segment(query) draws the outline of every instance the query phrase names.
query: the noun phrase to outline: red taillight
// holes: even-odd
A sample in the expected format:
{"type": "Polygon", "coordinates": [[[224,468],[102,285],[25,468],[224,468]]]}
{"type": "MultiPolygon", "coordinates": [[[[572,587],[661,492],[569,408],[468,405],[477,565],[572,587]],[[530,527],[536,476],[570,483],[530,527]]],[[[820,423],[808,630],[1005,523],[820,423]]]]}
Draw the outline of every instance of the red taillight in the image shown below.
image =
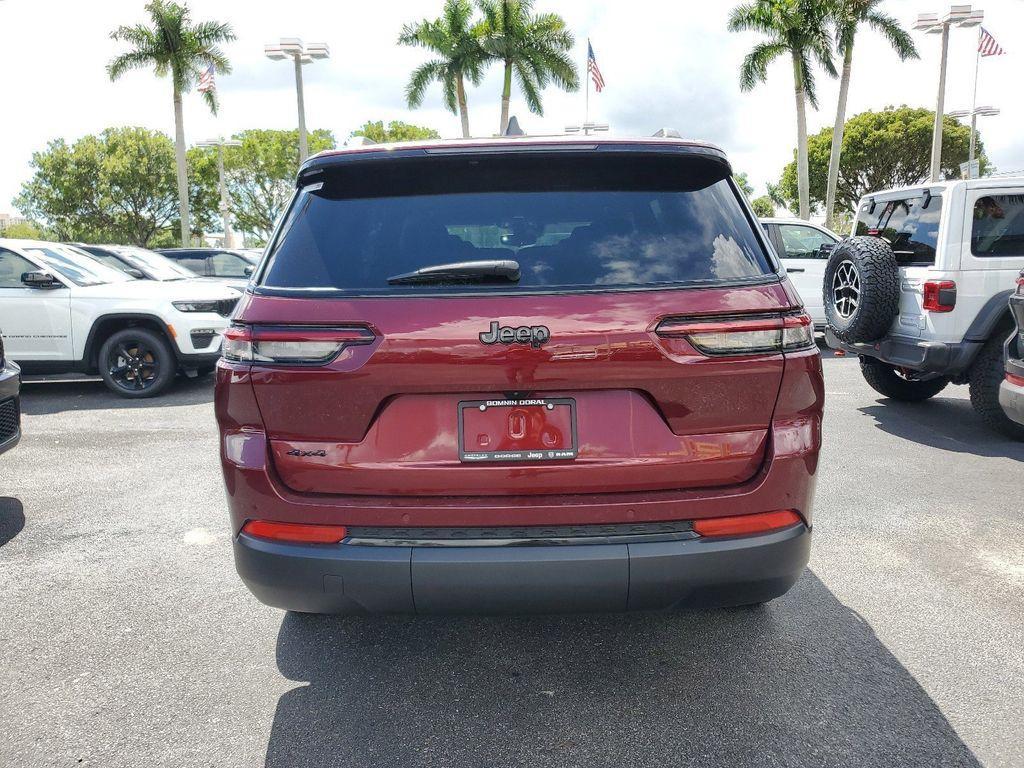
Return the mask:
{"type": "Polygon", "coordinates": [[[1016,284],[1016,295],[1024,295],[1024,270],[1022,270],[1020,275],[1017,279],[1016,284]]]}
{"type": "Polygon", "coordinates": [[[693,530],[702,536],[709,537],[738,536],[749,535],[768,532],[788,527],[803,521],[800,515],[792,510],[777,511],[697,520],[693,521],[693,530]]]}
{"type": "Polygon", "coordinates": [[[369,329],[361,327],[295,326],[259,326],[233,325],[224,332],[223,356],[228,361],[300,365],[318,365],[331,362],[345,347],[370,343],[375,338],[369,329]]]}
{"type": "Polygon", "coordinates": [[[926,281],[923,286],[923,310],[937,312],[948,312],[954,309],[956,301],[956,284],[952,281],[926,281]]]}
{"type": "Polygon", "coordinates": [[[1013,385],[1018,386],[1024,387],[1024,376],[1021,376],[1009,373],[1006,373],[1005,376],[1006,381],[1013,385]]]}
{"type": "Polygon", "coordinates": [[[804,313],[785,315],[760,315],[716,317],[670,318],[661,321],[655,331],[660,337],[685,337],[695,349],[707,355],[737,355],[787,351],[810,348],[813,344],[813,333],[810,317],[804,313]]]}
{"type": "Polygon", "coordinates": [[[256,537],[278,541],[297,543],[335,544],[341,542],[347,535],[346,526],[305,524],[278,522],[262,520],[250,520],[242,527],[242,532],[256,537]]]}

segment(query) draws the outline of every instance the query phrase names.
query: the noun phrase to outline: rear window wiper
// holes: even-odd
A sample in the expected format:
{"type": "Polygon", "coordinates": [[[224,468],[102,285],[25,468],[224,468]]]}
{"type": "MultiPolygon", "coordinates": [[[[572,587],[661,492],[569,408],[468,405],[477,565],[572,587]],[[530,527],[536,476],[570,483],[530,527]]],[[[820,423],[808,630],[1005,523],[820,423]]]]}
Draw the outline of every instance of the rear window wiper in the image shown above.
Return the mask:
{"type": "Polygon", "coordinates": [[[387,278],[387,284],[416,284],[438,282],[496,282],[501,281],[518,282],[521,276],[519,263],[514,260],[477,260],[427,266],[411,272],[395,275],[387,278]]]}

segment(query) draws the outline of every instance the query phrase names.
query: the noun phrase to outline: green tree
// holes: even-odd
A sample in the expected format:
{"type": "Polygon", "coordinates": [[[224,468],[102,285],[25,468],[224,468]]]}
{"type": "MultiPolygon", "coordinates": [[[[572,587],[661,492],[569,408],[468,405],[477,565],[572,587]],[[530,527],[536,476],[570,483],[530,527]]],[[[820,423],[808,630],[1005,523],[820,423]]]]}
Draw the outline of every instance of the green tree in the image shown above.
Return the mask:
{"type": "Polygon", "coordinates": [[[362,136],[377,143],[386,143],[440,138],[440,134],[434,129],[407,123],[401,121],[393,120],[386,127],[382,121],[368,121],[350,135],[355,136],[362,136]]]}
{"type": "Polygon", "coordinates": [[[748,176],[745,172],[741,172],[733,174],[733,178],[738,187],[749,197],[753,196],[754,189],[749,181],[748,176]]]}
{"type": "Polygon", "coordinates": [[[14,204],[29,217],[46,224],[58,239],[129,243],[146,246],[159,234],[177,223],[177,201],[173,143],[165,134],[138,127],[108,128],[99,135],[88,135],[69,145],[62,139],[51,141],[45,150],[35,153],[32,159],[33,177],[23,185],[14,204]]]}
{"type": "Polygon", "coordinates": [[[0,237],[15,239],[32,240],[37,240],[44,239],[45,232],[29,220],[24,222],[19,222],[0,228],[0,237]]]}
{"type": "MultiPolygon", "coordinates": [[[[836,190],[836,216],[852,211],[861,197],[870,191],[917,184],[928,180],[934,112],[926,109],[902,106],[860,113],[845,122],[836,190]]],[[[810,181],[810,199],[814,208],[824,203],[833,129],[825,128],[809,139],[810,181]]],[[[947,178],[959,177],[959,164],[968,160],[970,128],[947,115],[944,119],[941,170],[947,178]]],[[[792,211],[798,200],[795,162],[791,162],[784,168],[779,187],[780,199],[792,211]]],[[[979,137],[978,154],[982,173],[988,172],[989,164],[979,137]]]]}
{"type": "MultiPolygon", "coordinates": [[[[153,68],[158,77],[171,76],[175,125],[175,152],[181,240],[183,245],[189,244],[190,228],[189,191],[183,121],[182,96],[196,85],[202,73],[211,66],[216,73],[225,74],[231,71],[229,62],[219,45],[235,40],[230,24],[210,21],[192,24],[188,7],[168,0],[152,0],[145,6],[152,25],[120,26],[111,33],[111,39],[129,44],[130,50],[114,58],[106,68],[112,82],[133,69],[153,68]]],[[[202,94],[209,108],[216,115],[218,105],[215,89],[209,89],[202,94]]]]}
{"type": "Polygon", "coordinates": [[[837,74],[833,61],[829,28],[831,3],[824,0],[754,0],[732,9],[727,26],[730,31],[755,31],[766,35],[768,39],[755,45],[745,58],[740,68],[740,85],[743,90],[750,90],[767,79],[767,66],[780,56],[790,56],[793,70],[797,120],[797,162],[799,194],[799,216],[805,219],[809,217],[806,102],[817,110],[817,100],[812,63],[815,59],[832,77],[837,74]]]}
{"type": "Polygon", "coordinates": [[[767,194],[751,200],[751,206],[754,212],[758,217],[763,218],[773,217],[775,214],[775,205],[767,194]]]}
{"type": "Polygon", "coordinates": [[[838,0],[834,13],[834,21],[836,29],[836,49],[843,57],[843,64],[838,101],[833,131],[834,140],[831,145],[825,205],[826,227],[834,228],[833,214],[849,86],[851,76],[854,41],[858,27],[862,24],[867,24],[886,39],[902,61],[919,57],[913,40],[894,18],[877,10],[883,0],[838,0]]]}
{"type": "MultiPolygon", "coordinates": [[[[241,146],[224,148],[225,173],[230,211],[237,229],[265,241],[270,235],[276,222],[282,214],[295,188],[296,171],[299,164],[297,130],[281,130],[249,129],[232,137],[241,141],[241,146]]],[[[326,130],[315,130],[308,133],[308,145],[311,154],[335,147],[335,140],[331,132],[326,130]]],[[[217,201],[215,162],[206,176],[205,186],[211,198],[217,201]]],[[[209,152],[208,158],[212,161],[213,153],[209,152]]]]}
{"type": "Polygon", "coordinates": [[[523,94],[530,112],[543,116],[542,91],[550,82],[570,93],[579,89],[579,80],[576,68],[570,56],[575,41],[561,16],[553,13],[533,14],[533,0],[477,0],[484,17],[478,28],[483,47],[491,59],[502,62],[504,69],[499,135],[505,133],[508,123],[513,74],[523,94]]]}
{"type": "Polygon", "coordinates": [[[468,108],[465,84],[466,80],[478,85],[482,76],[486,55],[474,30],[473,9],[469,0],[446,0],[441,17],[432,21],[427,19],[403,26],[398,42],[403,45],[423,47],[437,56],[414,69],[406,90],[406,99],[410,109],[421,106],[428,85],[435,81],[441,84],[446,107],[452,112],[460,115],[463,138],[470,138],[468,108]]]}

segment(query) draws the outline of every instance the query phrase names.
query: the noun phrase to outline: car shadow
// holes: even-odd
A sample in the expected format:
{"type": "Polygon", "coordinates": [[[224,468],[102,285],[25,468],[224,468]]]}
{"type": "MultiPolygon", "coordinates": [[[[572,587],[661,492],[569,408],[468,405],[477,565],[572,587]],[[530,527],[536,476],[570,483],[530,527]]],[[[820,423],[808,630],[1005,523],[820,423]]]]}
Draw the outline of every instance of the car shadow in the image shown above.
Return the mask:
{"type": "Polygon", "coordinates": [[[856,613],[842,605],[813,573],[808,570],[789,594],[762,608],[673,613],[526,617],[323,617],[288,613],[278,635],[277,662],[284,677],[306,683],[280,696],[266,754],[266,766],[536,766],[540,765],[805,766],[980,766],[926,692],[856,613]]]}
{"type": "Polygon", "coordinates": [[[0,496],[0,547],[4,546],[17,536],[23,530],[25,523],[24,509],[20,500],[16,498],[0,496]]]}
{"type": "Polygon", "coordinates": [[[873,418],[877,427],[888,434],[942,450],[988,457],[1007,457],[1024,461],[1024,444],[999,435],[984,424],[966,399],[944,398],[940,396],[921,403],[911,403],[881,398],[879,404],[858,408],[861,412],[873,418]]]}
{"type": "Polygon", "coordinates": [[[30,380],[21,382],[21,410],[24,415],[43,415],[74,411],[132,409],[192,405],[212,402],[214,377],[208,376],[191,379],[179,375],[167,391],[157,397],[138,399],[122,398],[107,388],[101,380],[66,380],[50,381],[30,380]]]}

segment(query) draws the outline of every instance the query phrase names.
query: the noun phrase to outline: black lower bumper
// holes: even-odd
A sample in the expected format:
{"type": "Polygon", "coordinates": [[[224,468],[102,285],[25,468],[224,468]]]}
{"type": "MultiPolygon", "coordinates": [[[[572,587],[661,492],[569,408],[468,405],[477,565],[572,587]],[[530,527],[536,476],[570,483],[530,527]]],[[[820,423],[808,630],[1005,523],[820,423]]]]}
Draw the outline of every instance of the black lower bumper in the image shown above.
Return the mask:
{"type": "Polygon", "coordinates": [[[739,605],[769,600],[785,593],[799,577],[809,558],[810,529],[802,523],[779,532],[730,539],[696,539],[615,544],[571,544],[547,546],[424,546],[304,545],[273,542],[241,534],[234,541],[235,566],[246,585],[261,602],[283,609],[317,613],[471,613],[475,614],[597,612],[739,605]]]}
{"type": "Polygon", "coordinates": [[[0,454],[14,447],[19,441],[21,436],[20,421],[20,402],[19,398],[20,382],[20,368],[11,361],[7,361],[0,369],[0,454]]]}
{"type": "Polygon", "coordinates": [[[217,362],[221,356],[221,352],[219,348],[215,352],[192,353],[185,353],[177,352],[177,359],[179,364],[182,368],[193,369],[211,369],[215,367],[217,362]]]}
{"type": "Polygon", "coordinates": [[[894,366],[924,372],[953,376],[967,369],[982,346],[982,342],[967,341],[956,343],[929,341],[900,337],[889,337],[873,342],[852,344],[839,340],[830,329],[826,329],[825,335],[827,344],[834,349],[841,349],[849,353],[872,357],[894,366]]]}

